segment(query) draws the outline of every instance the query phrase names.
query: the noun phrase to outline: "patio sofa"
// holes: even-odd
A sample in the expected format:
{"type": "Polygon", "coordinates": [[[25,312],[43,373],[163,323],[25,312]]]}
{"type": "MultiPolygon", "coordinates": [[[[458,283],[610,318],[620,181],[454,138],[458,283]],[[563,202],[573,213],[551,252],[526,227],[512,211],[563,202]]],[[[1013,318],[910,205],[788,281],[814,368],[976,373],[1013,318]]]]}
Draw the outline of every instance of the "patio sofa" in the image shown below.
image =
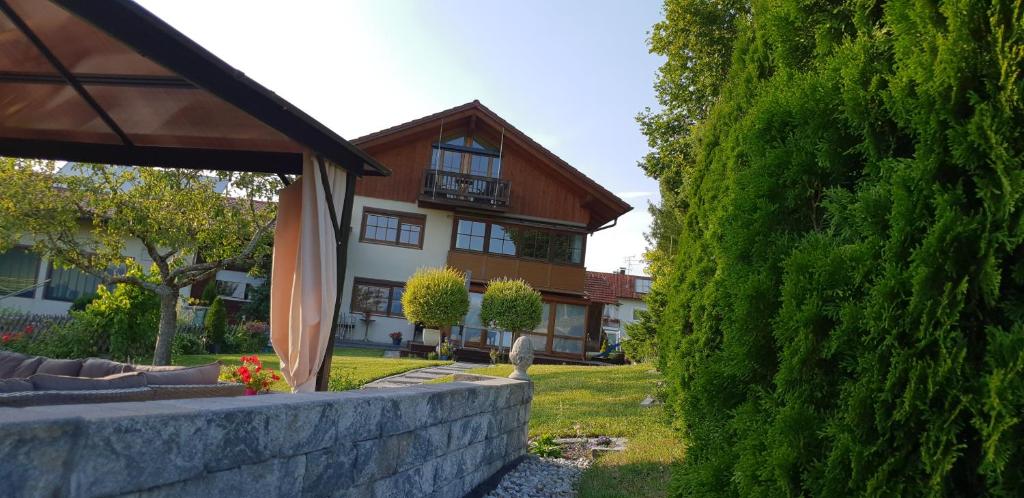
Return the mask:
{"type": "Polygon", "coordinates": [[[236,396],[244,394],[244,385],[219,382],[220,362],[190,367],[133,365],[98,358],[76,359],[52,359],[0,350],[0,407],[16,407],[61,404],[96,403],[208,397],[236,396]]]}

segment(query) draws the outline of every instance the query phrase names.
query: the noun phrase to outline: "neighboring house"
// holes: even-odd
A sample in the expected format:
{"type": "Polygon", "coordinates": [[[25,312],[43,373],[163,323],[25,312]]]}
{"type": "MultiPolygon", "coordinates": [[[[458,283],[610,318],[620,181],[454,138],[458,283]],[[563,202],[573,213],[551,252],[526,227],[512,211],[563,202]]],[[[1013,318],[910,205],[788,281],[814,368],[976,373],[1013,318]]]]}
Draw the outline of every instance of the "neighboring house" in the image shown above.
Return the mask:
{"type": "Polygon", "coordinates": [[[358,315],[368,311],[370,322],[361,320],[346,337],[386,343],[390,332],[401,332],[405,340],[421,340],[419,330],[404,319],[400,300],[405,281],[420,267],[448,265],[466,272],[471,293],[471,308],[464,324],[449,331],[453,340],[478,349],[510,345],[512,336],[484,328],[479,321],[479,309],[486,282],[497,277],[522,278],[542,293],[544,303],[542,323],[528,335],[539,355],[581,359],[587,349],[588,307],[590,303],[585,294],[585,255],[588,235],[613,222],[631,207],[476,101],[467,104],[356,139],[352,141],[394,172],[388,179],[364,178],[357,185],[343,307],[358,315]]]}
{"type": "Polygon", "coordinates": [[[626,325],[639,319],[638,312],[648,309],[643,299],[650,290],[651,277],[626,274],[625,268],[614,273],[587,272],[586,281],[587,297],[592,301],[591,308],[594,316],[600,317],[601,330],[608,338],[609,344],[619,343],[627,338],[626,325]]]}
{"type": "MultiPolygon", "coordinates": [[[[74,300],[85,295],[95,294],[100,279],[74,268],[60,268],[53,265],[49,260],[29,251],[34,239],[29,236],[23,238],[10,250],[0,253],[0,309],[7,308],[35,314],[66,314],[74,300]]],[[[220,293],[229,303],[229,308],[236,309],[249,300],[247,296],[254,286],[261,285],[264,279],[251,277],[245,271],[220,270],[215,277],[220,293]]],[[[129,238],[121,255],[136,261],[144,270],[148,270],[153,263],[141,241],[129,238]]],[[[71,162],[60,169],[60,175],[73,175],[80,174],[71,162]]],[[[85,241],[90,237],[90,226],[84,222],[78,236],[85,241]]],[[[190,287],[182,288],[182,296],[199,296],[203,288],[197,286],[198,292],[193,293],[190,287]]],[[[225,185],[219,182],[214,188],[218,192],[225,191],[225,185]]]]}

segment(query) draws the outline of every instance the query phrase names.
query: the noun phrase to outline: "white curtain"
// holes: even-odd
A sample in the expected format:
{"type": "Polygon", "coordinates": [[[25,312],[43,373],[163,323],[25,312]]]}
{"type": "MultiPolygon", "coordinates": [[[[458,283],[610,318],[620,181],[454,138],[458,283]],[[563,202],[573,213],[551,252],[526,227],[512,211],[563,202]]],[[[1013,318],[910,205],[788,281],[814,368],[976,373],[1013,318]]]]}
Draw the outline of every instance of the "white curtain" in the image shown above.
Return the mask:
{"type": "MultiPolygon", "coordinates": [[[[338,288],[336,250],[333,228],[316,159],[310,155],[305,155],[301,179],[279,192],[278,213],[274,242],[270,314],[271,340],[275,351],[280,358],[282,375],[295,392],[311,392],[315,390],[316,375],[321,365],[333,327],[331,323],[338,288]]],[[[337,217],[341,217],[346,171],[327,162],[327,177],[335,202],[337,217]]]]}

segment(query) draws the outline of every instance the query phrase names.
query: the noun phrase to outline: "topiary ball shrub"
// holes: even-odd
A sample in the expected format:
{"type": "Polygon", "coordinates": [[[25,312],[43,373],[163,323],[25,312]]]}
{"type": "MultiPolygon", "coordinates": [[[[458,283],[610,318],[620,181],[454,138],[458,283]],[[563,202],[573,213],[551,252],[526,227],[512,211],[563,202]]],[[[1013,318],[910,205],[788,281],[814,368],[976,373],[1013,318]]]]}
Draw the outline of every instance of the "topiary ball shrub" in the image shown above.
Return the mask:
{"type": "Polygon", "coordinates": [[[490,327],[512,332],[520,332],[535,329],[540,323],[542,316],[542,306],[541,295],[522,279],[510,279],[503,278],[490,281],[482,299],[480,318],[482,323],[490,327]]]}
{"type": "Polygon", "coordinates": [[[407,280],[402,299],[403,310],[407,320],[412,323],[422,323],[425,327],[434,329],[458,323],[467,313],[469,308],[469,294],[464,282],[464,274],[452,268],[445,267],[441,268],[422,268],[407,280]]]}

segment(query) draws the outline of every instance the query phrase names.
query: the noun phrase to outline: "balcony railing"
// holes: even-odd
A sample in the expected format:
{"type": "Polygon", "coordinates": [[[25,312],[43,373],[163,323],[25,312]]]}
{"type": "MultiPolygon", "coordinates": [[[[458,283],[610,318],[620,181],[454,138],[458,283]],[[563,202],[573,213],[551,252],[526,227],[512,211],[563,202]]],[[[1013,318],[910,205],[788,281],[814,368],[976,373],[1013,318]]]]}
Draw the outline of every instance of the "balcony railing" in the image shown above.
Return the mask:
{"type": "Polygon", "coordinates": [[[470,206],[500,210],[506,210],[509,206],[510,182],[496,178],[479,176],[433,169],[425,170],[421,199],[426,201],[470,206]]]}

